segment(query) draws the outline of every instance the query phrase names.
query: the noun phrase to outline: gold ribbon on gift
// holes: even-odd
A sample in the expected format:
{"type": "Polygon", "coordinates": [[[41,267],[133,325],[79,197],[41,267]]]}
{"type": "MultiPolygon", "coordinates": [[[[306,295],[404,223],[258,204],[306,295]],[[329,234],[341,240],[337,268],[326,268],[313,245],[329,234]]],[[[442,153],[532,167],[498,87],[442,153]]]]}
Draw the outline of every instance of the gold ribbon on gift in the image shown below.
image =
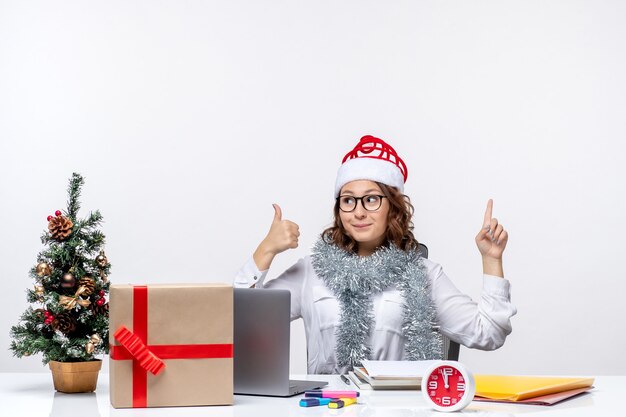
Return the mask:
{"type": "Polygon", "coordinates": [[[80,286],[76,292],[74,296],[65,296],[63,295],[59,296],[59,303],[64,309],[69,310],[74,308],[77,304],[83,307],[89,306],[91,301],[80,298],[79,297],[88,289],[84,286],[80,286]]]}

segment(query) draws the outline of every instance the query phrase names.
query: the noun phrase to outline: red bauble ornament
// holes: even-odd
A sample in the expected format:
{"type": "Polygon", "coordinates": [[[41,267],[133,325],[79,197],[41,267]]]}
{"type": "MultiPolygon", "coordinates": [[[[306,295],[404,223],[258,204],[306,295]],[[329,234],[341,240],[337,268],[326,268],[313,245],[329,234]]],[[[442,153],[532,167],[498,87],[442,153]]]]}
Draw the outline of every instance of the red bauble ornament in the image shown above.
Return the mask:
{"type": "Polygon", "coordinates": [[[104,290],[100,290],[99,292],[99,296],[102,297],[106,296],[105,295],[105,291],[104,290]]]}
{"type": "Polygon", "coordinates": [[[96,303],[98,306],[102,306],[105,302],[106,300],[103,298],[101,298],[97,300],[96,303]]]}
{"type": "Polygon", "coordinates": [[[56,210],[55,213],[56,216],[58,217],[62,215],[62,212],[60,210],[56,210]]]}
{"type": "Polygon", "coordinates": [[[50,215],[48,216],[47,217],[47,221],[49,221],[54,217],[50,215]]]}

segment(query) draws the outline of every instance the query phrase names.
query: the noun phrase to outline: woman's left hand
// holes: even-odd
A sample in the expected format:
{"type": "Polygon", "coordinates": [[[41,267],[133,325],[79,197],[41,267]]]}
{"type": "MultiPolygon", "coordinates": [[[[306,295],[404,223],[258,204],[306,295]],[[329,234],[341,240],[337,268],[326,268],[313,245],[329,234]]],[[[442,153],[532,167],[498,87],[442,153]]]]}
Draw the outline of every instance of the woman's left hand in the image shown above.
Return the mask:
{"type": "Polygon", "coordinates": [[[479,250],[483,258],[501,260],[503,252],[507,244],[508,238],[508,234],[496,218],[492,218],[493,200],[489,198],[484,217],[483,227],[477,235],[475,240],[479,250]]]}

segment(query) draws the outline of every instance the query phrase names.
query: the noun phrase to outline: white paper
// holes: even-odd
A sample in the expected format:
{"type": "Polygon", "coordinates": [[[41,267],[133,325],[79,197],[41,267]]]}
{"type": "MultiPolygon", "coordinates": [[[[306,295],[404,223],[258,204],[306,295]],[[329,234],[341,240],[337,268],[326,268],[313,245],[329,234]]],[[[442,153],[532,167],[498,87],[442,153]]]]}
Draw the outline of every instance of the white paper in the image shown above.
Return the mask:
{"type": "Polygon", "coordinates": [[[374,378],[381,377],[403,377],[405,378],[410,377],[421,378],[428,368],[439,360],[408,361],[387,361],[363,360],[362,363],[366,369],[370,377],[374,378]]]}

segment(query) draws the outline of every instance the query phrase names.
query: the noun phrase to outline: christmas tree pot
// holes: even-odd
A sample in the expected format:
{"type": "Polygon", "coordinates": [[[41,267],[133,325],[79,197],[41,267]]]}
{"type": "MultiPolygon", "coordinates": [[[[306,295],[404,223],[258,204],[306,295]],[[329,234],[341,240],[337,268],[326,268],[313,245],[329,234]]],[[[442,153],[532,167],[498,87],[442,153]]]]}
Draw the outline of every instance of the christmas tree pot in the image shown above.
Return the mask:
{"type": "Polygon", "coordinates": [[[95,361],[77,362],[64,362],[50,361],[49,366],[51,370],[55,390],[66,393],[74,393],[91,392],[95,391],[99,372],[102,364],[101,360],[93,360],[95,361]]]}

